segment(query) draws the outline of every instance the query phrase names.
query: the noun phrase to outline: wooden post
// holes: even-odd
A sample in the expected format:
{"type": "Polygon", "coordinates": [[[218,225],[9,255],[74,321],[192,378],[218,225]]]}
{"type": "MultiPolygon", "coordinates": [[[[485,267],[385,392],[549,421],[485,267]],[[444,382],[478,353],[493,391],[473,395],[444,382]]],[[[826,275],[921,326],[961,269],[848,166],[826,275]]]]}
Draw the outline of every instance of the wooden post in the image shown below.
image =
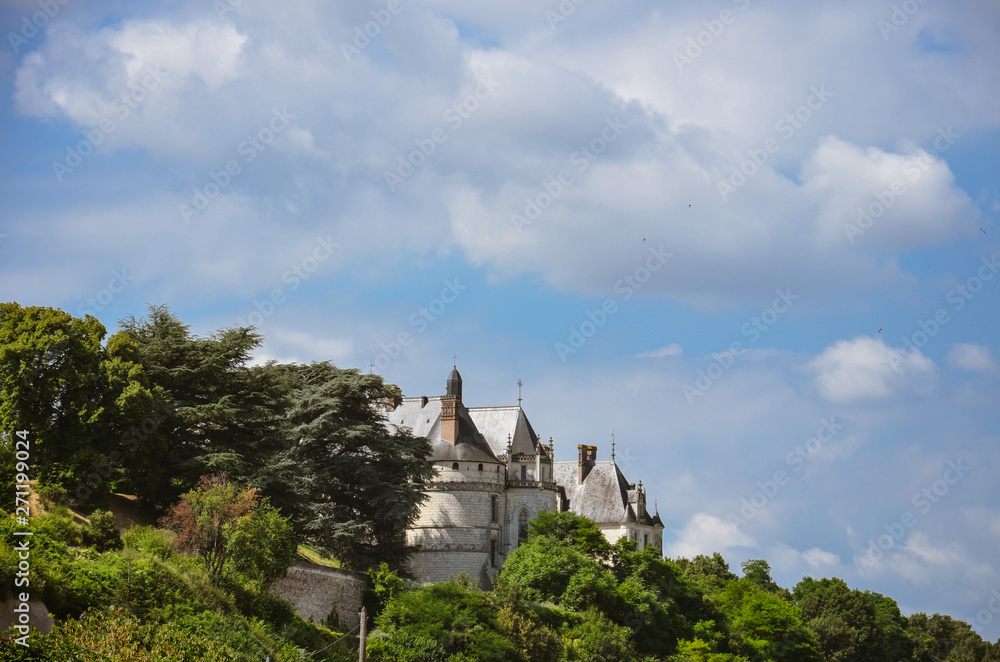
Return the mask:
{"type": "Polygon", "coordinates": [[[366,608],[362,607],[360,614],[359,650],[359,662],[366,662],[367,619],[367,615],[366,608]]]}

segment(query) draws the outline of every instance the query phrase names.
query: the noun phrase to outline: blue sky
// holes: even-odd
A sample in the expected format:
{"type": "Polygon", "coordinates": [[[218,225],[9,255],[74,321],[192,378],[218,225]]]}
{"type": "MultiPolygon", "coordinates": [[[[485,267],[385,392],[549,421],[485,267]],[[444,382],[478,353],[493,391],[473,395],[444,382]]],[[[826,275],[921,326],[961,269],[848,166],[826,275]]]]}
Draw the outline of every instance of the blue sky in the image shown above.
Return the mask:
{"type": "Polygon", "coordinates": [[[17,0],[0,8],[4,39],[0,55],[0,299],[96,315],[113,332],[119,319],[165,302],[199,334],[251,322],[267,337],[256,360],[331,360],[342,367],[375,368],[409,395],[439,394],[456,355],[469,405],[513,404],[521,378],[525,407],[536,429],[570,459],[579,443],[598,444],[605,458],[615,429],[620,463],[659,502],[670,556],[722,551],[735,569],[747,558],[767,558],[780,582],[791,587],[804,575],[836,577],[895,597],[906,613],[940,611],[969,621],[989,640],[1000,638],[1000,613],[989,612],[991,591],[1000,589],[1000,415],[998,224],[1000,198],[999,8],[992,2],[764,2],[677,3],[515,0],[494,6],[455,0],[337,3],[304,0],[289,6],[255,0],[43,3],[17,0]]]}

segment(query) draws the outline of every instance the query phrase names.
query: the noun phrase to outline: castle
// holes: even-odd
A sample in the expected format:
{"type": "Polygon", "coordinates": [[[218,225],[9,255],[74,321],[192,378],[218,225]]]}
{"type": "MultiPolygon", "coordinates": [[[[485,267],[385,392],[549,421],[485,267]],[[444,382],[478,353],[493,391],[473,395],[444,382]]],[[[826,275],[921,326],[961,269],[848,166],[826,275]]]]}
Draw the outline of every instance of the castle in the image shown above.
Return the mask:
{"type": "Polygon", "coordinates": [[[645,489],[627,480],[614,460],[597,460],[597,446],[579,444],[577,460],[554,460],[553,443],[542,443],[519,404],[499,407],[466,407],[462,400],[462,379],[456,367],[448,377],[444,396],[407,397],[387,415],[388,425],[409,429],[414,435],[428,438],[432,449],[428,459],[436,469],[436,477],[429,483],[417,522],[407,532],[407,543],[414,548],[409,569],[417,581],[444,582],[462,573],[487,588],[507,557],[525,537],[528,522],[541,512],[572,511],[593,520],[611,543],[624,536],[636,542],[638,549],[651,545],[662,552],[663,525],[657,513],[648,514],[645,489]]]}

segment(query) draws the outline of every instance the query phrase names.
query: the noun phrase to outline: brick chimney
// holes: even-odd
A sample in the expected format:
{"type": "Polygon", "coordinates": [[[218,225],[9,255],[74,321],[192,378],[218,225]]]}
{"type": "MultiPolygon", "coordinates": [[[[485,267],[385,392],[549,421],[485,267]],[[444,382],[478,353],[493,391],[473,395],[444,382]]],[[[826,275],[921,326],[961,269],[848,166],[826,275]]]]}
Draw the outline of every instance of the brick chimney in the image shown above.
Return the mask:
{"type": "Polygon", "coordinates": [[[442,398],[441,421],[441,440],[454,446],[457,442],[459,422],[458,417],[458,408],[460,400],[454,396],[447,395],[442,398]]]}
{"type": "Polygon", "coordinates": [[[593,468],[597,458],[597,446],[585,445],[578,445],[579,456],[578,463],[579,475],[578,484],[583,484],[586,477],[593,468]]]}

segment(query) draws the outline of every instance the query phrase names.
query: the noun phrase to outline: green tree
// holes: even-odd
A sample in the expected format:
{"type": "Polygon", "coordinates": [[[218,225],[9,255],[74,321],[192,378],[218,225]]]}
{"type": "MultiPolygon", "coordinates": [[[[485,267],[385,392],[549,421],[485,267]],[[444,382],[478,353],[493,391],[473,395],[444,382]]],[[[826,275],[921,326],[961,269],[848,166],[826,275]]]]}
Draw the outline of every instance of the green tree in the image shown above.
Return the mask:
{"type": "Polygon", "coordinates": [[[427,439],[412,436],[407,430],[388,430],[384,411],[400,401],[399,389],[385,384],[379,376],[360,374],[356,369],[340,369],[327,362],[281,367],[289,384],[292,404],[288,418],[295,444],[272,465],[266,484],[278,492],[283,485],[288,490],[278,503],[294,509],[297,529],[307,542],[353,569],[364,570],[386,561],[392,568],[400,568],[410,553],[405,541],[405,530],[415,522],[424,498],[423,487],[433,476],[433,467],[425,461],[431,449],[427,439]]]}
{"type": "Polygon", "coordinates": [[[231,569],[240,576],[251,581],[258,590],[264,590],[276,579],[284,575],[297,557],[297,545],[292,525],[288,518],[284,517],[264,498],[259,501],[248,516],[240,518],[230,525],[226,545],[226,553],[231,569]]]}
{"type": "Polygon", "coordinates": [[[758,658],[780,662],[786,660],[800,662],[819,661],[823,659],[814,633],[804,625],[798,608],[784,599],[761,589],[748,579],[742,578],[728,582],[725,589],[716,599],[717,604],[730,623],[730,643],[733,651],[747,657],[762,656],[758,658]]]}
{"type": "Polygon", "coordinates": [[[572,544],[576,549],[588,555],[600,558],[607,558],[611,551],[611,546],[593,521],[569,511],[563,512],[541,512],[528,525],[528,537],[546,535],[560,541],[572,544]]]}
{"type": "Polygon", "coordinates": [[[122,548],[122,539],[117,529],[114,514],[109,511],[96,510],[89,516],[89,523],[82,534],[82,543],[94,547],[97,551],[103,552],[122,548]]]}
{"type": "Polygon", "coordinates": [[[157,451],[148,458],[154,470],[147,482],[157,503],[170,503],[180,493],[193,487],[200,476],[213,473],[224,474],[240,482],[259,482],[259,473],[287,444],[285,422],[287,388],[276,366],[248,366],[252,353],[262,342],[262,336],[249,327],[223,329],[208,337],[197,337],[165,306],[150,306],[147,316],[141,319],[130,317],[119,321],[122,331],[137,345],[137,355],[151,381],[161,388],[170,410],[151,434],[157,451]]]}
{"type": "MultiPolygon", "coordinates": [[[[504,581],[520,586],[528,598],[533,600],[560,603],[570,586],[573,577],[584,570],[588,577],[602,577],[602,573],[608,570],[599,562],[580,551],[570,544],[545,535],[530,537],[507,557],[501,575],[504,581]]],[[[578,582],[568,597],[575,607],[584,600],[584,587],[578,582]]],[[[592,601],[594,593],[590,592],[586,599],[592,601]]]]}
{"type": "Polygon", "coordinates": [[[520,659],[512,643],[502,632],[497,613],[485,593],[453,583],[439,583],[416,590],[403,592],[395,597],[376,620],[377,627],[369,641],[369,657],[374,662],[418,661],[423,662],[479,660],[486,662],[516,661],[520,659]]]}
{"type": "Polygon", "coordinates": [[[163,524],[178,534],[174,544],[180,549],[194,552],[203,558],[207,573],[216,580],[221,578],[228,562],[232,570],[263,587],[283,573],[295,558],[295,538],[290,524],[265,502],[260,502],[256,489],[239,486],[221,477],[203,477],[197,489],[187,492],[163,519],[163,524]]]}
{"type": "Polygon", "coordinates": [[[76,318],[58,309],[42,307],[22,307],[15,303],[2,303],[0,307],[0,438],[3,444],[1,465],[9,472],[10,458],[14,451],[14,432],[28,430],[31,459],[37,477],[44,483],[65,488],[69,493],[83,499],[106,489],[121,474],[120,467],[130,449],[123,447],[119,440],[126,429],[140,421],[154,409],[154,394],[147,385],[140,365],[132,360],[132,347],[124,337],[112,336],[106,346],[101,345],[107,331],[95,317],[76,318]]]}
{"type": "Polygon", "coordinates": [[[717,552],[711,556],[697,555],[692,560],[680,558],[675,561],[681,569],[684,577],[707,595],[714,596],[722,591],[730,581],[737,579],[736,575],[730,571],[729,565],[721,555],[717,552]]]}

